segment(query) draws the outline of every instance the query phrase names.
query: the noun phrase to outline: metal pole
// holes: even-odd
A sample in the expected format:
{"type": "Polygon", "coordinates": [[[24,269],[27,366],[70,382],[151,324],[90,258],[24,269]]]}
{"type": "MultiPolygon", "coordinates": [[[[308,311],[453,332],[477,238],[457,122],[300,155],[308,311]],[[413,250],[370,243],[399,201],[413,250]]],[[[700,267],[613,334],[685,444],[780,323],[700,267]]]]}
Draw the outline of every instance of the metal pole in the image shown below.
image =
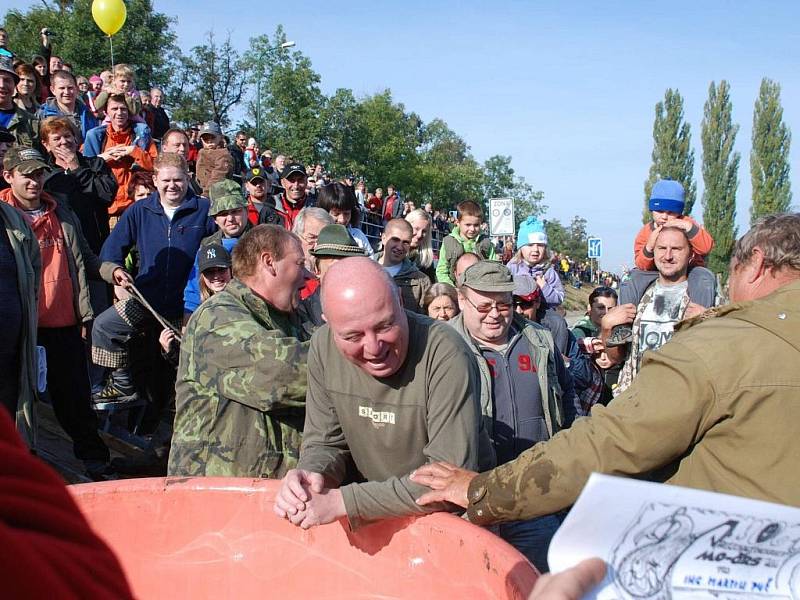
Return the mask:
{"type": "Polygon", "coordinates": [[[260,119],[261,99],[260,101],[261,79],[261,74],[259,74],[257,85],[257,96],[256,100],[257,106],[257,112],[256,117],[257,121],[256,126],[257,133],[256,137],[259,144],[262,142],[261,138],[260,119]]]}

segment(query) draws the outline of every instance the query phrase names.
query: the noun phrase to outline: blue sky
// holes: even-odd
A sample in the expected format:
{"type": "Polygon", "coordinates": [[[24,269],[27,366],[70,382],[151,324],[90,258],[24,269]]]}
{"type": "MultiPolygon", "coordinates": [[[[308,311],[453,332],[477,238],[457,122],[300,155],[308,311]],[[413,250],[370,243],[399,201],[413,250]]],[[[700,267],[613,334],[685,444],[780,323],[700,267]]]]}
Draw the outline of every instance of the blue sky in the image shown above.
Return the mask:
{"type": "MultiPolygon", "coordinates": [[[[668,87],[678,88],[685,99],[686,118],[691,123],[698,187],[694,216],[702,220],[700,123],[710,81],[729,80],[736,122],[740,124],[736,147],[743,156],[739,172],[738,221],[741,234],[747,229],[750,191],[749,156],[753,104],[763,75],[781,83],[784,119],[794,133],[800,132],[800,81],[796,59],[800,45],[800,2],[675,1],[671,2],[449,2],[407,0],[403,2],[308,2],[284,5],[233,0],[155,1],[156,9],[176,17],[179,42],[185,50],[200,42],[211,28],[220,36],[230,31],[237,46],[244,49],[250,36],[272,32],[279,22],[321,75],[323,91],[330,94],[338,87],[350,87],[358,94],[371,94],[390,87],[396,99],[427,121],[440,116],[467,141],[479,162],[495,154],[511,154],[515,170],[545,194],[549,217],[568,222],[576,213],[588,219],[590,233],[604,238],[604,267],[615,270],[632,262],[632,240],[639,227],[644,185],[650,163],[654,106],[668,87]]],[[[800,173],[796,139],[791,152],[792,175],[800,173]]]]}

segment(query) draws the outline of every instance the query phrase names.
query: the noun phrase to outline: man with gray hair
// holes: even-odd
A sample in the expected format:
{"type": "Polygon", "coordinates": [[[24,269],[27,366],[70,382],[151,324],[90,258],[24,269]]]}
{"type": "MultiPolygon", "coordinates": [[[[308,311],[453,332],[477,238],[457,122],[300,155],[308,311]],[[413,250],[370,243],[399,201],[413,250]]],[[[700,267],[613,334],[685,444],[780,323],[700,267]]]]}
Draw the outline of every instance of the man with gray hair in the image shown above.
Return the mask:
{"type": "Polygon", "coordinates": [[[592,472],[632,476],[800,507],[800,488],[797,484],[797,459],[800,449],[796,425],[800,418],[800,289],[800,213],[766,216],[736,243],[730,269],[729,284],[731,304],[709,310],[699,316],[681,322],[669,343],[644,355],[640,373],[631,386],[608,406],[594,406],[590,419],[578,419],[571,429],[525,452],[515,460],[483,474],[472,473],[442,463],[418,469],[412,480],[436,489],[419,500],[423,502],[451,501],[466,508],[471,521],[480,524],[526,519],[558,511],[572,505],[592,472]]]}

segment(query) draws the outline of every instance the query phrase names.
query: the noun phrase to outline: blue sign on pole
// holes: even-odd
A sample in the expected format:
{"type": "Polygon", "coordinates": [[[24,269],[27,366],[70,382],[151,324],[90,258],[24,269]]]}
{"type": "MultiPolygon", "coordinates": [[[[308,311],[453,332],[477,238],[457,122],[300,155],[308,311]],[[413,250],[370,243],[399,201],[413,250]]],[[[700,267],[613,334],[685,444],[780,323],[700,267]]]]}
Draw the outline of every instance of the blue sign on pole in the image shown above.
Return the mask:
{"type": "Polygon", "coordinates": [[[593,259],[598,259],[602,258],[602,242],[601,238],[595,237],[589,237],[588,240],[588,258],[593,259]]]}

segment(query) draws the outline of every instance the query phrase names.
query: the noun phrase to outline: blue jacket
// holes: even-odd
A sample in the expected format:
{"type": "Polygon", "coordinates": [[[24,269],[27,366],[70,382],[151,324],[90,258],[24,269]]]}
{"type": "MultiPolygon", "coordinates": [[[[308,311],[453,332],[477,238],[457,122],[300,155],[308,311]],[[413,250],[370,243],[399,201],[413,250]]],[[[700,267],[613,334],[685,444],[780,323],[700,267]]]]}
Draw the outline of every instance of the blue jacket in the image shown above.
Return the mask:
{"type": "Polygon", "coordinates": [[[97,127],[99,122],[80,100],[75,100],[75,112],[72,114],[66,114],[60,110],[55,98],[48,98],[45,103],[41,105],[36,114],[37,119],[42,120],[49,117],[59,116],[63,116],[71,119],[75,124],[80,126],[81,134],[81,138],[85,139],[90,130],[97,127]]]}
{"type": "Polygon", "coordinates": [[[100,257],[103,262],[103,275],[109,282],[114,268],[123,266],[125,258],[133,246],[137,247],[139,254],[139,271],[134,283],[147,301],[164,317],[177,318],[183,316],[183,292],[202,239],[214,232],[217,226],[208,215],[210,203],[208,199],[194,195],[190,190],[170,222],[166,215],[156,192],[127,209],[103,245],[100,257]]]}
{"type": "MultiPolygon", "coordinates": [[[[110,125],[102,124],[88,131],[85,135],[83,153],[86,157],[98,156],[102,153],[108,126],[110,125]]],[[[149,128],[145,123],[137,122],[129,122],[133,130],[134,143],[146,152],[152,140],[152,135],[149,128]]]]}

